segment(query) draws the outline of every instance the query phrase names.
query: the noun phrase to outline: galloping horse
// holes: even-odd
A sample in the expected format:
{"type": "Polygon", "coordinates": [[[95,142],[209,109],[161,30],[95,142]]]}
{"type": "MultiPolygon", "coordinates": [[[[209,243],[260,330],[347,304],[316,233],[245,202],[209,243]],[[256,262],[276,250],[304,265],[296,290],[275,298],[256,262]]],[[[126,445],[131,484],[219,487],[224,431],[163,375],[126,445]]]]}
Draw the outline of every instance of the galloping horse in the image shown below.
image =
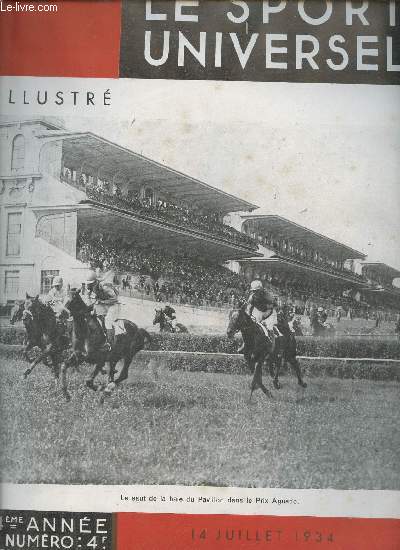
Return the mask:
{"type": "Polygon", "coordinates": [[[98,319],[92,314],[92,306],[86,305],[81,296],[79,290],[73,292],[71,297],[65,304],[73,319],[72,348],[72,355],[61,365],[61,380],[63,393],[66,399],[70,399],[67,384],[66,373],[69,367],[74,364],[78,365],[83,361],[96,365],[94,370],[86,383],[87,387],[96,390],[94,383],[95,378],[103,369],[108,360],[110,365],[109,376],[109,384],[104,392],[108,394],[115,385],[120,383],[128,377],[128,370],[135,354],[144,348],[146,343],[151,341],[149,334],[143,329],[138,328],[135,324],[125,319],[121,319],[125,330],[124,334],[116,335],[110,351],[105,348],[106,338],[98,319]],[[116,363],[122,359],[124,363],[118,378],[114,381],[116,363]]]}
{"type": "Polygon", "coordinates": [[[26,299],[23,305],[24,309],[22,315],[22,319],[27,332],[28,343],[25,348],[25,353],[34,346],[38,346],[41,350],[41,352],[24,372],[25,379],[41,361],[45,362],[50,357],[53,366],[55,377],[58,378],[59,370],[59,353],[69,345],[64,333],[60,330],[57,322],[56,315],[50,306],[40,301],[39,296],[33,297],[26,294],[26,299]]]}
{"type": "Polygon", "coordinates": [[[155,309],[155,317],[153,321],[153,325],[160,324],[160,332],[167,332],[188,333],[188,329],[184,325],[180,323],[176,323],[176,327],[175,330],[169,321],[167,317],[162,309],[155,309]]]}
{"type": "Polygon", "coordinates": [[[265,392],[262,385],[262,366],[265,361],[268,361],[269,370],[275,389],[280,389],[279,376],[282,363],[288,363],[294,370],[300,386],[306,388],[307,384],[303,381],[299,363],[296,354],[296,341],[285,320],[283,312],[278,312],[278,328],[282,335],[275,338],[273,343],[267,339],[263,330],[258,324],[253,321],[245,311],[245,306],[237,310],[231,311],[229,315],[229,323],[227,331],[228,337],[232,337],[238,330],[242,333],[244,344],[244,357],[250,369],[254,374],[251,389],[251,394],[258,386],[265,392]]]}
{"type": "Polygon", "coordinates": [[[243,354],[249,368],[253,375],[250,398],[251,399],[254,390],[259,387],[267,397],[272,397],[271,393],[264,385],[262,381],[262,366],[267,357],[272,360],[274,356],[274,343],[267,339],[262,328],[252,320],[245,310],[245,306],[237,310],[232,310],[229,314],[229,322],[227,330],[227,337],[232,338],[239,330],[242,334],[244,345],[244,349],[243,354]]]}

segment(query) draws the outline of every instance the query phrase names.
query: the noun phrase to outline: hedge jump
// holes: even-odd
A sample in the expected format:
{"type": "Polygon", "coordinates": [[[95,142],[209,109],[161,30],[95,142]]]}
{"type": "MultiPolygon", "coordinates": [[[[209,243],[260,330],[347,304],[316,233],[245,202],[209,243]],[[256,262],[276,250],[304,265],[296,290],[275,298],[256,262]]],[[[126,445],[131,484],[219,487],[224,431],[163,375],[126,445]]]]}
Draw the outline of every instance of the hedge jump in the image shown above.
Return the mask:
{"type": "MultiPolygon", "coordinates": [[[[165,368],[171,370],[181,370],[189,372],[202,372],[228,374],[244,374],[248,373],[243,357],[238,354],[203,352],[171,351],[164,351],[144,350],[138,354],[134,360],[134,365],[144,368],[165,368]]],[[[366,358],[311,357],[301,356],[299,360],[305,377],[334,377],[344,379],[363,379],[381,381],[393,381],[400,382],[400,360],[392,359],[366,358]]],[[[1,344],[0,349],[0,356],[7,358],[21,358],[22,345],[9,345],[1,344]]],[[[288,374],[288,368],[282,369],[282,374],[288,374]]]]}

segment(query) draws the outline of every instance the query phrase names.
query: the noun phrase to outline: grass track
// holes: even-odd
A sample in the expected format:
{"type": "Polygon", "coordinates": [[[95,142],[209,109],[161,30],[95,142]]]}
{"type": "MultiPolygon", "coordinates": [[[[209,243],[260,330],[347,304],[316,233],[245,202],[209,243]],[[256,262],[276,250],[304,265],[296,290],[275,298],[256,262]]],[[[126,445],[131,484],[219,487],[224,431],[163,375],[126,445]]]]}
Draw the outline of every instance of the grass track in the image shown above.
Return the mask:
{"type": "Polygon", "coordinates": [[[55,392],[49,372],[40,366],[26,382],[21,376],[26,364],[19,360],[1,357],[0,419],[0,469],[4,481],[35,483],[171,484],[308,488],[365,489],[400,489],[400,463],[398,456],[400,429],[398,418],[400,383],[324,378],[310,378],[307,390],[299,389],[293,377],[282,378],[283,388],[270,402],[258,391],[248,403],[249,376],[170,371],[162,368],[131,369],[130,383],[118,389],[103,406],[99,405],[99,396],[83,387],[84,373],[71,375],[72,402],[67,403],[55,392]]]}

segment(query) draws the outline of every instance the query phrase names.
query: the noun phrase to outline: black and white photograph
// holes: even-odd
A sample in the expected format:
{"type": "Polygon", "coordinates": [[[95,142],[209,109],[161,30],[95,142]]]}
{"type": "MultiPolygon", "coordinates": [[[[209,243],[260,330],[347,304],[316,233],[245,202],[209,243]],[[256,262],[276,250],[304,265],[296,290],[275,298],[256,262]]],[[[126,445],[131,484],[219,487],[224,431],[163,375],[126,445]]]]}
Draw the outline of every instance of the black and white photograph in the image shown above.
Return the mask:
{"type": "Polygon", "coordinates": [[[35,116],[2,116],[0,123],[0,343],[0,473],[5,483],[128,485],[172,485],[307,489],[400,489],[398,404],[400,375],[400,148],[398,87],[344,84],[133,80],[124,84],[131,94],[131,108],[112,117],[57,116],[41,111],[35,116]]]}

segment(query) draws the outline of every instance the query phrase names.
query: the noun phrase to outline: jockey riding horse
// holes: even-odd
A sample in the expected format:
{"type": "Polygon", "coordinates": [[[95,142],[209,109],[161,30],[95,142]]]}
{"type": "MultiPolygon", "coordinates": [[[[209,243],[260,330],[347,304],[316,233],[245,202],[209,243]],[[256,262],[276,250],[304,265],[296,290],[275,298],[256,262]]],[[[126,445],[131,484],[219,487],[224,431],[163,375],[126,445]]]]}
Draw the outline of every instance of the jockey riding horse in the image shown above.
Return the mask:
{"type": "Polygon", "coordinates": [[[275,336],[282,336],[277,325],[277,316],[274,298],[264,289],[261,280],[257,279],[250,284],[250,294],[247,301],[246,312],[255,322],[261,326],[267,339],[268,338],[274,346],[275,336]]]}
{"type": "Polygon", "coordinates": [[[95,272],[91,271],[88,275],[85,282],[86,290],[84,296],[85,302],[93,307],[93,310],[97,317],[104,332],[106,338],[105,349],[109,351],[114,343],[114,329],[113,324],[117,319],[118,302],[118,293],[113,284],[97,276],[95,272]]]}
{"type": "MultiPolygon", "coordinates": [[[[245,307],[244,311],[248,318],[253,320],[255,326],[258,326],[264,336],[265,340],[270,347],[269,352],[264,355],[268,360],[270,373],[273,379],[274,386],[277,390],[281,387],[278,379],[282,363],[289,363],[295,372],[299,385],[305,388],[308,385],[303,381],[299,363],[296,356],[296,340],[294,334],[289,325],[287,312],[283,309],[277,311],[273,297],[264,289],[261,281],[257,279],[252,282],[250,288],[251,292],[245,307]]],[[[243,346],[239,349],[239,353],[243,352],[245,358],[254,354],[254,349],[248,349],[249,347],[254,348],[254,342],[252,338],[247,338],[247,341],[243,336],[243,346]]],[[[253,388],[256,381],[261,388],[261,370],[259,370],[258,378],[253,380],[253,388]]],[[[228,335],[233,332],[232,329],[234,323],[230,323],[231,329],[228,329],[228,335]]],[[[260,364],[260,358],[256,363],[260,364]]],[[[241,318],[240,313],[238,320],[241,318]]]]}
{"type": "Polygon", "coordinates": [[[69,313],[66,309],[64,305],[68,297],[67,293],[63,287],[63,279],[59,276],[55,276],[53,279],[51,288],[44,300],[44,303],[48,305],[54,311],[56,318],[57,329],[60,335],[67,335],[68,330],[66,322],[69,316],[69,313]]]}

